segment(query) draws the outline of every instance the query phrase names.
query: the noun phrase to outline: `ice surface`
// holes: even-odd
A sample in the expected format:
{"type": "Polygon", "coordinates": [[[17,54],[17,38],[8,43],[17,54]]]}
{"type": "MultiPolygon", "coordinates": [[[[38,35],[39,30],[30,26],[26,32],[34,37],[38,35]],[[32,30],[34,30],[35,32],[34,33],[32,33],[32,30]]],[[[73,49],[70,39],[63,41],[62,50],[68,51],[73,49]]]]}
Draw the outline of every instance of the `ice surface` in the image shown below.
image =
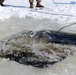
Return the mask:
{"type": "MultiPolygon", "coordinates": [[[[6,7],[1,7],[0,5],[0,40],[4,38],[12,35],[16,33],[18,33],[24,30],[31,30],[29,29],[36,30],[40,30],[44,29],[47,30],[45,29],[57,30],[62,27],[67,25],[68,24],[76,22],[76,7],[75,3],[73,6],[73,4],[67,5],[66,4],[62,5],[58,5],[54,4],[52,0],[43,0],[42,3],[46,8],[42,10],[37,10],[35,13],[34,10],[35,10],[34,8],[31,12],[30,9],[27,7],[29,7],[29,3],[28,0],[5,0],[4,4],[8,6],[6,7]],[[35,18],[31,20],[24,19],[28,17],[35,18]],[[50,20],[51,21],[45,20],[44,20],[45,18],[50,20]],[[44,19],[42,20],[37,20],[39,19],[44,19]],[[38,11],[40,12],[37,12],[38,11]],[[17,19],[18,18],[20,19],[17,19]]],[[[75,55],[68,57],[68,58],[61,62],[51,67],[51,66],[47,68],[41,69],[34,68],[30,66],[25,66],[17,63],[13,61],[11,61],[4,59],[0,59],[0,75],[48,75],[46,74],[51,75],[76,75],[76,55],[75,55]]],[[[76,33],[76,24],[74,25],[64,29],[63,31],[69,32],[76,33]]],[[[62,0],[62,2],[69,2],[74,1],[76,0],[62,0]]],[[[54,0],[57,1],[61,2],[61,0],[54,0]]],[[[35,6],[36,4],[36,0],[34,4],[35,6]]]]}
{"type": "Polygon", "coordinates": [[[66,59],[63,61],[57,64],[56,64],[53,66],[47,67],[49,68],[40,69],[29,66],[25,66],[17,63],[13,61],[11,61],[4,59],[0,59],[0,74],[3,75],[48,75],[46,74],[51,75],[76,75],[76,60],[75,59],[76,55],[72,56],[71,56],[66,59]]]}

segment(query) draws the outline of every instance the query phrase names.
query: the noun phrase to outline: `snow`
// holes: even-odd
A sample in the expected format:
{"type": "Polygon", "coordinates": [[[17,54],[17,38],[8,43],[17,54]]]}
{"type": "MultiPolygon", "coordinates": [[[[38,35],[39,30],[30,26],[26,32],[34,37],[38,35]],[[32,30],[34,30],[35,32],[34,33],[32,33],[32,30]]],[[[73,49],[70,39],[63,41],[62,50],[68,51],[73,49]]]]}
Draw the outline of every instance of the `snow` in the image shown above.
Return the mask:
{"type": "MultiPolygon", "coordinates": [[[[75,11],[76,13],[76,8],[75,10],[76,6],[75,4],[67,4],[61,5],[57,4],[59,5],[54,4],[52,0],[48,0],[48,3],[47,0],[42,1],[42,4],[45,5],[45,8],[41,10],[35,10],[36,8],[32,9],[32,11],[29,7],[29,3],[28,0],[24,1],[25,0],[21,1],[23,0],[14,0],[16,1],[10,0],[5,0],[4,4],[8,6],[6,7],[0,7],[0,19],[3,20],[8,19],[12,17],[16,17],[21,18],[31,17],[37,19],[47,18],[60,23],[65,23],[63,22],[67,23],[71,22],[75,22],[76,16],[75,11]],[[34,9],[35,11],[34,13],[34,9]]],[[[54,0],[55,2],[59,2],[61,0],[54,0]]],[[[36,0],[34,3],[34,8],[36,5],[36,0]]],[[[67,0],[68,1],[66,3],[70,1],[71,2],[73,1],[71,0],[67,0]]],[[[62,4],[64,1],[67,1],[65,0],[62,0],[62,4]]]]}
{"type": "MultiPolygon", "coordinates": [[[[29,2],[28,0],[24,1],[26,0],[5,0],[4,5],[5,3],[6,7],[1,7],[0,5],[0,27],[1,25],[0,30],[1,34],[0,36],[0,40],[6,37],[7,37],[12,34],[12,35],[18,32],[20,32],[24,30],[36,30],[34,31],[38,30],[36,31],[41,30],[56,30],[56,31],[65,26],[70,24],[74,23],[74,25],[66,27],[67,28],[62,29],[62,31],[70,33],[75,33],[76,35],[75,31],[76,33],[76,23],[75,25],[76,19],[76,12],[75,14],[76,10],[76,4],[58,4],[54,4],[54,2],[61,2],[60,0],[42,0],[41,5],[42,3],[45,7],[44,9],[40,10],[41,9],[36,10],[36,1],[34,1],[34,9],[30,9],[29,6],[29,2]],[[28,16],[28,18],[32,18],[27,20],[26,20],[28,16]],[[30,23],[29,21],[30,19],[30,23]],[[34,21],[35,20],[37,21],[34,21]]],[[[71,0],[67,0],[68,3],[70,3],[73,1],[71,0]]],[[[62,3],[66,2],[66,0],[62,0],[62,2],[62,3]]]]}

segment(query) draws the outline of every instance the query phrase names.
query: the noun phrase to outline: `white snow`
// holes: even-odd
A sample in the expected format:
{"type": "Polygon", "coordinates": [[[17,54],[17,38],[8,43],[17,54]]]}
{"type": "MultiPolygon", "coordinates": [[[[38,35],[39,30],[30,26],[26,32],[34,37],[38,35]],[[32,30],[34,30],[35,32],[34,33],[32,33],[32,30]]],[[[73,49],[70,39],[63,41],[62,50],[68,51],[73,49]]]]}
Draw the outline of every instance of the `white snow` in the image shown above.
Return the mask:
{"type": "MultiPolygon", "coordinates": [[[[34,7],[36,8],[32,9],[30,9],[29,6],[29,1],[28,0],[24,1],[26,0],[14,0],[16,1],[12,0],[5,0],[4,4],[8,6],[6,7],[1,7],[0,5],[0,19],[3,20],[8,19],[12,17],[16,17],[21,18],[30,17],[38,19],[47,18],[53,21],[59,22],[60,23],[64,23],[65,22],[66,23],[75,22],[76,16],[76,12],[75,14],[76,10],[75,7],[76,9],[76,4],[65,4],[64,5],[62,4],[63,5],[59,4],[54,4],[55,1],[56,2],[61,2],[60,0],[54,0],[54,1],[53,3],[53,0],[50,0],[46,1],[48,0],[43,0],[42,3],[45,7],[45,8],[41,10],[36,10],[38,11],[34,10],[37,8],[35,6],[36,6],[36,1],[34,2],[34,7]]],[[[68,0],[66,1],[67,0],[63,0],[62,1],[63,4],[64,2],[65,1],[66,3],[69,2],[68,3],[72,2],[72,0],[68,0]]],[[[74,0],[73,1],[76,2],[74,0]]]]}

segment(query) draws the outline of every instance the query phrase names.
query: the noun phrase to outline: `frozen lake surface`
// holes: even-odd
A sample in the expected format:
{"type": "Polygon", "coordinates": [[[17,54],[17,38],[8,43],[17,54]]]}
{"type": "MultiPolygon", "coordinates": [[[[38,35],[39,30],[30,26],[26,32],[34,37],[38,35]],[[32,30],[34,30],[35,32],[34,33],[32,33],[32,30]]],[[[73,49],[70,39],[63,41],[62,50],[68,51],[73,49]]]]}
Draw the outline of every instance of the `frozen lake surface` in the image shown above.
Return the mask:
{"type": "MultiPolygon", "coordinates": [[[[6,38],[4,37],[8,37],[14,34],[16,34],[22,31],[27,30],[31,30],[29,31],[33,30],[32,31],[47,30],[52,30],[57,31],[61,28],[68,25],[64,24],[62,24],[61,22],[61,24],[50,20],[48,19],[36,19],[30,18],[26,17],[28,18],[12,18],[2,21],[0,21],[0,27],[1,25],[0,30],[0,40],[6,38]]],[[[74,25],[66,27],[63,29],[61,31],[69,33],[74,33],[75,35],[76,29],[75,28],[76,24],[74,24],[74,25]]]]}
{"type": "MultiPolygon", "coordinates": [[[[45,30],[53,30],[57,31],[61,28],[70,24],[74,24],[70,26],[62,29],[61,31],[68,33],[72,33],[76,34],[76,4],[54,4],[54,2],[61,2],[61,0],[43,0],[42,3],[46,7],[42,10],[37,10],[36,12],[35,7],[33,10],[29,9],[29,4],[28,0],[24,1],[26,0],[5,0],[4,4],[8,7],[1,7],[0,5],[0,41],[6,38],[8,38],[13,35],[28,30],[36,31],[45,30]]],[[[76,75],[76,52],[74,52],[74,55],[70,56],[69,56],[64,60],[60,62],[55,64],[55,65],[47,67],[48,68],[39,69],[31,66],[23,65],[17,63],[13,61],[10,61],[8,58],[7,60],[2,58],[0,58],[0,75],[76,75]]],[[[62,0],[62,3],[71,3],[72,1],[75,2],[75,0],[62,0]]],[[[72,47],[70,46],[72,49],[72,50],[76,50],[76,47],[73,45],[72,47]]],[[[34,3],[34,8],[36,5],[36,0],[34,3]]],[[[59,46],[60,48],[60,49],[64,47],[63,46],[59,46]]],[[[39,46],[38,44],[38,46],[34,45],[35,48],[39,46]]],[[[67,45],[64,46],[66,48],[67,45]]],[[[55,45],[56,46],[57,46],[59,45],[55,45]]],[[[67,52],[67,49],[66,50],[67,52]]]]}
{"type": "Polygon", "coordinates": [[[17,63],[13,61],[11,61],[4,59],[0,59],[0,74],[3,75],[48,75],[46,74],[51,75],[76,75],[76,60],[75,59],[76,55],[72,56],[71,56],[66,59],[63,61],[54,65],[55,66],[49,66],[51,67],[41,69],[35,68],[31,66],[22,65],[17,63]]]}
{"type": "MultiPolygon", "coordinates": [[[[75,56],[76,58],[75,52],[73,56],[70,56],[64,60],[52,66],[46,67],[48,68],[39,69],[31,66],[23,65],[17,63],[13,61],[11,61],[7,59],[8,60],[4,59],[0,59],[0,74],[3,75],[48,75],[46,74],[51,75],[76,75],[76,65],[75,56]]],[[[10,36],[14,34],[18,34],[20,32],[27,30],[39,31],[42,30],[54,30],[58,31],[63,25],[61,23],[61,25],[52,21],[51,21],[47,19],[40,19],[24,18],[20,19],[16,18],[10,18],[12,19],[3,20],[5,21],[0,21],[1,25],[0,30],[0,40],[5,39],[3,38],[8,38],[10,36]]],[[[68,30],[64,29],[65,32],[68,32],[69,29],[69,33],[75,32],[74,31],[76,30],[70,28],[66,29],[68,30]],[[71,29],[71,32],[70,31],[71,29]]],[[[76,49],[75,46],[72,46],[73,50],[74,50],[76,49]]]]}

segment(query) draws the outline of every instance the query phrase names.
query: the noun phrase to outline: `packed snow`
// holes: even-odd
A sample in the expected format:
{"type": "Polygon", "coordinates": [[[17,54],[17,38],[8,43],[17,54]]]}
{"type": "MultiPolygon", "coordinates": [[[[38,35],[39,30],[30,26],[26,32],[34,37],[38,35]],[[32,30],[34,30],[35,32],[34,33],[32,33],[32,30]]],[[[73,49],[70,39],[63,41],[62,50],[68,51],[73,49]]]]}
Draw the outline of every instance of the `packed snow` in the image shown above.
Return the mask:
{"type": "MultiPolygon", "coordinates": [[[[31,17],[37,19],[47,18],[53,21],[55,21],[60,23],[64,23],[65,22],[65,23],[69,23],[69,22],[75,22],[75,19],[76,19],[76,13],[75,12],[76,12],[76,9],[75,8],[76,8],[76,4],[64,4],[64,5],[63,4],[62,5],[61,4],[56,4],[54,2],[61,2],[60,0],[48,0],[48,1],[47,0],[43,0],[42,3],[45,7],[45,8],[40,10],[38,9],[37,11],[35,6],[36,6],[36,1],[34,2],[34,9],[31,9],[29,8],[29,1],[27,0],[25,1],[25,0],[15,0],[14,2],[13,0],[5,0],[4,4],[8,7],[0,7],[0,18],[2,20],[8,19],[12,17],[19,17],[19,18],[31,17]]],[[[69,2],[68,3],[71,3],[72,2],[72,0],[67,0],[67,2],[66,2],[66,0],[62,0],[62,3],[64,3],[64,1],[65,1],[65,3],[69,2]]],[[[75,0],[73,0],[74,2],[75,0]]]]}
{"type": "MultiPolygon", "coordinates": [[[[47,0],[49,1],[45,0],[42,0],[41,4],[42,4],[46,7],[43,9],[37,9],[36,11],[36,1],[34,1],[34,9],[30,9],[29,6],[29,1],[27,0],[5,0],[4,5],[5,3],[6,7],[1,7],[0,5],[0,40],[1,40],[14,34],[16,34],[24,30],[32,30],[36,31],[41,30],[54,30],[58,31],[60,28],[70,24],[74,23],[74,25],[67,27],[62,30],[63,31],[70,33],[72,33],[76,34],[76,5],[75,0],[47,0]],[[57,4],[58,3],[60,4],[57,4]]],[[[76,54],[72,56],[70,56],[64,60],[58,63],[53,66],[51,66],[47,68],[41,69],[35,68],[31,66],[23,65],[17,63],[13,61],[11,61],[8,59],[1,59],[0,57],[0,75],[48,75],[46,74],[51,75],[76,75],[76,54]]]]}

